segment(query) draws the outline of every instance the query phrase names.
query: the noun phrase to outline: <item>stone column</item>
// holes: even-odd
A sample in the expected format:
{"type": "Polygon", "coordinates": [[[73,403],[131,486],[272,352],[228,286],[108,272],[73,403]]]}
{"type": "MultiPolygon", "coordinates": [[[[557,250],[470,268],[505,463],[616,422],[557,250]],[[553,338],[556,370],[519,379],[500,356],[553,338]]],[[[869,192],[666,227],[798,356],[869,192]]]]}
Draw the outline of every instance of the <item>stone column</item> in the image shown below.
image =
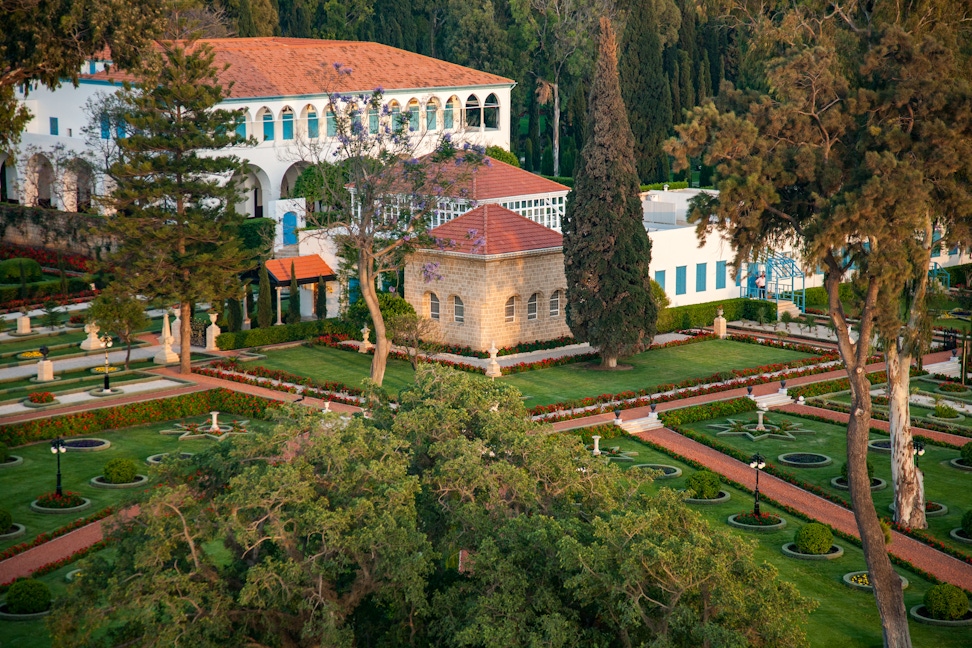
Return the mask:
{"type": "Polygon", "coordinates": [[[100,327],[94,323],[89,323],[84,326],[84,330],[88,337],[80,344],[80,349],[88,351],[95,350],[103,348],[103,345],[98,337],[100,327]]]}
{"type": "Polygon", "coordinates": [[[206,330],[206,345],[205,349],[208,351],[218,351],[218,347],[216,343],[216,339],[221,334],[221,329],[216,324],[218,314],[214,312],[210,312],[209,317],[211,324],[206,330]]]}
{"type": "Polygon", "coordinates": [[[493,341],[489,350],[490,356],[490,360],[487,366],[485,374],[486,376],[494,379],[502,376],[501,368],[497,361],[498,350],[495,346],[495,342],[493,341]]]}
{"type": "Polygon", "coordinates": [[[275,325],[282,325],[282,303],[282,287],[276,287],[276,292],[277,320],[275,325]]]}
{"type": "Polygon", "coordinates": [[[598,456],[602,453],[599,448],[599,441],[601,437],[597,435],[592,436],[593,444],[593,456],[598,456]]]}
{"type": "Polygon", "coordinates": [[[172,345],[181,347],[181,310],[177,308],[173,314],[174,317],[171,334],[173,338],[172,345]]]}
{"type": "Polygon", "coordinates": [[[173,338],[169,322],[169,314],[166,310],[163,315],[163,322],[162,331],[160,336],[161,348],[158,353],[153,357],[153,363],[163,365],[174,363],[179,361],[178,355],[173,352],[172,348],[173,338]]]}
{"type": "Polygon", "coordinates": [[[246,293],[246,289],[244,288],[241,302],[242,306],[243,322],[242,320],[241,330],[251,330],[251,321],[249,315],[247,304],[246,293]]]}
{"type": "Polygon", "coordinates": [[[28,335],[32,333],[31,328],[30,317],[26,315],[22,315],[17,318],[17,335],[28,335]]]}

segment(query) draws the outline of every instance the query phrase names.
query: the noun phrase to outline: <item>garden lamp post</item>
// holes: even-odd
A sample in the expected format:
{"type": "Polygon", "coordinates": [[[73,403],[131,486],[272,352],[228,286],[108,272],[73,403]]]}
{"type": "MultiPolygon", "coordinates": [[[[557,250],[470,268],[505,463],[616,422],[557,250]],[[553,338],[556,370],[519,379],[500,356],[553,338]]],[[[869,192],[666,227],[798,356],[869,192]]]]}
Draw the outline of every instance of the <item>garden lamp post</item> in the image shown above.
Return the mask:
{"type": "Polygon", "coordinates": [[[62,497],[62,485],[61,468],[60,455],[66,452],[67,448],[61,437],[59,437],[51,442],[51,452],[57,456],[57,469],[56,492],[58,497],[62,497]]]}
{"type": "Polygon", "coordinates": [[[759,493],[758,483],[760,471],[764,469],[766,465],[764,457],[761,454],[757,453],[752,456],[749,464],[751,468],[755,468],[756,474],[755,497],[754,504],[754,514],[757,518],[760,516],[759,493]]]}
{"type": "Polygon", "coordinates": [[[112,347],[113,343],[111,335],[106,335],[99,337],[99,340],[105,350],[104,384],[103,389],[105,393],[111,393],[109,373],[110,369],[109,358],[109,349],[112,347]]]}
{"type": "Polygon", "coordinates": [[[915,466],[917,470],[918,466],[918,458],[925,453],[925,446],[924,442],[918,439],[913,439],[913,451],[915,466]]]}

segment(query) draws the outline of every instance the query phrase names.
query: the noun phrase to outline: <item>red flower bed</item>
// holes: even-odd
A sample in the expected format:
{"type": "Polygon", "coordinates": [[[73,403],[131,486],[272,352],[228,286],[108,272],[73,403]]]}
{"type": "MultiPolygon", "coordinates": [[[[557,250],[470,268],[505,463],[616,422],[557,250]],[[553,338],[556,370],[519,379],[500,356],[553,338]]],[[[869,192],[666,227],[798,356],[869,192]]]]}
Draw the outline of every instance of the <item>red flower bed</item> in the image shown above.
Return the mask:
{"type": "Polygon", "coordinates": [[[17,311],[26,307],[31,310],[41,308],[44,302],[50,299],[57,301],[61,306],[89,301],[94,297],[100,294],[101,290],[87,290],[69,295],[63,294],[50,295],[39,301],[38,298],[20,299],[3,302],[3,309],[0,309],[0,313],[7,313],[17,311]]]}
{"type": "Polygon", "coordinates": [[[84,503],[84,499],[80,494],[68,491],[64,491],[60,497],[56,492],[46,493],[37,498],[36,504],[41,507],[52,509],[65,509],[80,506],[84,503]]]}
{"type": "Polygon", "coordinates": [[[33,392],[28,395],[28,401],[35,404],[44,404],[53,403],[55,399],[54,393],[49,392],[33,392]]]}
{"type": "MultiPolygon", "coordinates": [[[[58,268],[58,252],[44,248],[30,247],[3,243],[0,247],[0,261],[12,258],[29,258],[38,262],[41,266],[49,268],[58,268]]],[[[91,270],[92,260],[81,255],[64,252],[60,252],[60,257],[65,270],[71,270],[81,272],[87,272],[91,270]]]]}
{"type": "Polygon", "coordinates": [[[783,520],[779,516],[768,513],[761,513],[758,515],[751,511],[747,511],[736,515],[735,521],[741,524],[753,526],[772,526],[780,523],[783,520]]]}

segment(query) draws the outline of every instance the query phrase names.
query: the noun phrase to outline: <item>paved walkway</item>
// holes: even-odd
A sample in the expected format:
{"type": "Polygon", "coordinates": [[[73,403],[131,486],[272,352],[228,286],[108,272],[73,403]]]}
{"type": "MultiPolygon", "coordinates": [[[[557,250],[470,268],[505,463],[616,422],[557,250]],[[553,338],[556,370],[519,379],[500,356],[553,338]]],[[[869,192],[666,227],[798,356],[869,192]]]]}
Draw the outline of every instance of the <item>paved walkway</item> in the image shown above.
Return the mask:
{"type": "MultiPolygon", "coordinates": [[[[96,396],[89,393],[89,389],[101,389],[101,385],[76,392],[64,394],[56,394],[56,399],[65,406],[97,401],[99,406],[112,406],[117,404],[117,398],[124,394],[141,394],[180,387],[186,383],[167,379],[152,379],[138,382],[125,382],[119,387],[122,393],[117,396],[96,396]]],[[[30,408],[18,402],[0,406],[0,415],[6,422],[6,416],[11,415],[37,411],[38,408],[30,408]]],[[[56,415],[63,411],[60,406],[52,406],[44,409],[56,415]]]]}
{"type": "MultiPolygon", "coordinates": [[[[805,414],[823,417],[840,424],[846,424],[849,419],[849,414],[807,405],[800,405],[795,403],[778,408],[780,411],[798,414],[805,414]]],[[[911,434],[918,434],[955,447],[960,447],[972,441],[969,437],[930,430],[912,425],[911,434]]],[[[872,418],[871,427],[890,432],[890,422],[872,418]]]]}
{"type": "MultiPolygon", "coordinates": [[[[55,375],[70,371],[104,366],[105,358],[103,351],[97,351],[87,355],[71,357],[63,359],[51,358],[55,375]]],[[[7,367],[0,369],[0,381],[13,380],[32,377],[37,375],[37,366],[35,362],[30,364],[7,367]]],[[[131,352],[131,361],[135,362],[152,359],[159,350],[159,346],[149,347],[134,347],[131,352]]],[[[108,353],[108,359],[111,364],[123,364],[126,356],[126,349],[122,348],[108,353]]]]}

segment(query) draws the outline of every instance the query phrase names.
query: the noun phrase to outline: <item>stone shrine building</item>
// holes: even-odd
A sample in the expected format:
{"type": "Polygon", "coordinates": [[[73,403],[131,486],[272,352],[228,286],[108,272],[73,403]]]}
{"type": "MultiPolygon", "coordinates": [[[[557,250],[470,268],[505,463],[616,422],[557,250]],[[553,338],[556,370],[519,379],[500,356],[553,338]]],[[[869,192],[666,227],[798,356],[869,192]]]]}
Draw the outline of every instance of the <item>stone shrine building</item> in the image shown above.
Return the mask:
{"type": "Polygon", "coordinates": [[[566,288],[561,234],[499,205],[487,203],[430,230],[431,237],[452,242],[448,247],[419,249],[410,256],[405,267],[404,296],[420,315],[438,323],[438,339],[441,343],[467,346],[485,352],[493,342],[500,348],[520,343],[553,339],[570,334],[565,318],[566,288]]]}

